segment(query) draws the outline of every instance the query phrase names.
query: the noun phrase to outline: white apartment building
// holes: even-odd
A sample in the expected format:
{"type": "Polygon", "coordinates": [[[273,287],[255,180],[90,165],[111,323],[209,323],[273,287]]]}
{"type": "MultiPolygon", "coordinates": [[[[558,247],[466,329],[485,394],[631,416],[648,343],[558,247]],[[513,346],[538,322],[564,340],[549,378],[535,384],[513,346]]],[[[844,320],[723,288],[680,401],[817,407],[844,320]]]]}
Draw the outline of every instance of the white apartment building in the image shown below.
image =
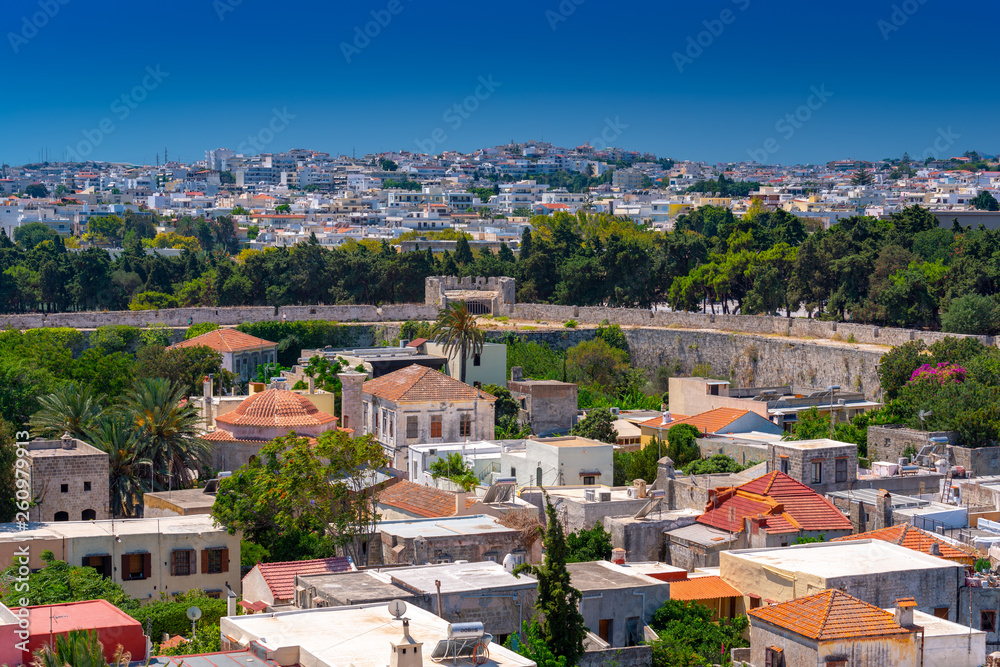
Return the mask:
{"type": "Polygon", "coordinates": [[[498,210],[504,213],[510,213],[519,208],[531,208],[540,198],[543,192],[548,191],[548,186],[544,184],[538,184],[533,180],[524,180],[514,183],[499,184],[500,192],[491,202],[496,204],[498,210]]]}

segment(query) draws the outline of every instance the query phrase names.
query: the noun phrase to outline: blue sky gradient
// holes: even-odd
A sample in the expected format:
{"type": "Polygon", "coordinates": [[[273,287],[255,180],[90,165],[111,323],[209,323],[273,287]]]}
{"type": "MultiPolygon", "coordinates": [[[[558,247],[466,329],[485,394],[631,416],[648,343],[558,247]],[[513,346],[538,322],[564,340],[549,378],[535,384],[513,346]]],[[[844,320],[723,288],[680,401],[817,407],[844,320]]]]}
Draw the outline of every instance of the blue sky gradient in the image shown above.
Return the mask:
{"type": "Polygon", "coordinates": [[[711,0],[690,4],[549,0],[484,3],[399,0],[276,3],[259,0],[180,0],[166,4],[115,0],[5,0],[1,23],[0,58],[8,78],[0,104],[0,160],[13,165],[37,160],[45,148],[53,161],[71,153],[91,159],[151,163],[166,146],[172,159],[194,161],[212,147],[236,147],[269,126],[276,110],[289,120],[264,149],[312,148],[336,154],[425,148],[465,150],[515,140],[542,139],[570,147],[599,138],[610,122],[616,126],[613,145],[679,158],[724,162],[765,156],[770,163],[824,162],[840,158],[878,159],[903,154],[922,157],[944,133],[949,155],[971,150],[1000,153],[1000,126],[995,121],[1000,92],[995,82],[997,3],[978,3],[968,7],[932,0],[807,3],[782,0],[711,0]]]}

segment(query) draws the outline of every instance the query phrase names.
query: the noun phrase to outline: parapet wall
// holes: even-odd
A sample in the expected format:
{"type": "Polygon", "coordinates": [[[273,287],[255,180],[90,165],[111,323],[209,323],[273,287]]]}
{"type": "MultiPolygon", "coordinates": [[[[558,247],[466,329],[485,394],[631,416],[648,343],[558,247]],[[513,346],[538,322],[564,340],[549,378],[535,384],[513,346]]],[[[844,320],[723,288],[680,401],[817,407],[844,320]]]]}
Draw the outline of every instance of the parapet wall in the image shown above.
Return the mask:
{"type": "Polygon", "coordinates": [[[987,345],[997,344],[992,336],[969,336],[939,332],[892,328],[800,318],[712,314],[596,307],[562,306],[543,304],[519,304],[508,307],[504,314],[518,320],[554,322],[564,322],[571,319],[581,324],[597,325],[606,320],[611,324],[646,327],[712,330],[746,334],[777,335],[798,338],[821,338],[863,344],[897,346],[915,340],[923,340],[928,345],[948,337],[975,337],[987,345]]]}
{"type": "Polygon", "coordinates": [[[437,317],[438,308],[432,305],[416,304],[392,304],[379,307],[368,305],[330,305],[267,307],[187,308],[133,311],[90,311],[69,313],[0,315],[0,328],[27,329],[49,327],[63,327],[81,329],[90,329],[108,325],[185,327],[192,323],[212,322],[222,325],[236,325],[246,322],[281,321],[283,317],[289,321],[318,320],[344,322],[397,322],[409,320],[432,320],[437,317]]]}

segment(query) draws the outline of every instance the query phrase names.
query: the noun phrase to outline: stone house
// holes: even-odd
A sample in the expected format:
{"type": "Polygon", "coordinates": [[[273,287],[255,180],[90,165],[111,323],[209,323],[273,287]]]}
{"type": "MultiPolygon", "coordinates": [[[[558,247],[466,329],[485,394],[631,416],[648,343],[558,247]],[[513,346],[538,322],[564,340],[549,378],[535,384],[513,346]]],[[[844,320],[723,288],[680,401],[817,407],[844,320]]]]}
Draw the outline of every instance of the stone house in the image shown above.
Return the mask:
{"type": "MultiPolygon", "coordinates": [[[[488,440],[494,438],[494,396],[426,367],[413,365],[398,371],[364,382],[359,392],[345,388],[342,401],[344,416],[353,413],[360,414],[359,426],[362,433],[371,433],[383,446],[397,469],[408,470],[408,448],[409,444],[444,443],[468,440],[488,440]]],[[[342,380],[348,374],[341,374],[342,380]]]]}
{"type": "Polygon", "coordinates": [[[65,435],[59,440],[36,440],[29,443],[27,448],[31,485],[31,496],[35,503],[29,510],[29,520],[35,522],[103,520],[109,518],[109,459],[106,453],[80,440],[65,435]]]}
{"type": "Polygon", "coordinates": [[[828,439],[788,441],[768,443],[768,470],[781,472],[821,494],[847,490],[855,485],[857,478],[857,445],[828,439]]]}
{"type": "Polygon", "coordinates": [[[34,570],[43,566],[40,556],[47,549],[58,559],[75,566],[89,566],[105,577],[121,585],[129,596],[141,600],[158,598],[161,593],[176,594],[199,588],[215,598],[225,596],[227,581],[239,595],[240,535],[231,535],[223,528],[216,525],[210,514],[174,517],[32,524],[25,530],[19,530],[17,524],[0,524],[0,562],[9,563],[20,548],[27,546],[30,553],[28,567],[34,570]]]}
{"type": "Polygon", "coordinates": [[[549,380],[523,380],[520,366],[511,369],[511,378],[506,385],[513,397],[520,404],[519,419],[521,423],[530,425],[532,433],[542,436],[558,433],[568,432],[574,425],[578,410],[578,388],[576,384],[549,380]]]}
{"type": "Polygon", "coordinates": [[[502,563],[507,555],[511,555],[515,563],[538,562],[541,557],[541,542],[534,533],[526,537],[521,530],[500,525],[493,517],[484,515],[390,521],[382,521],[377,528],[381,536],[382,560],[383,565],[451,563],[462,560],[473,562],[489,561],[502,563]]]}
{"type": "Polygon", "coordinates": [[[826,667],[895,667],[899,665],[917,665],[920,648],[912,611],[915,604],[910,600],[900,600],[895,615],[835,589],[828,589],[815,594],[749,611],[750,629],[750,663],[756,667],[793,667],[801,665],[822,665],[826,667]]]}
{"type": "Polygon", "coordinates": [[[232,328],[221,328],[171,345],[168,349],[176,349],[205,346],[221,354],[223,362],[222,367],[235,375],[239,381],[248,382],[255,376],[258,366],[276,363],[277,343],[258,338],[244,333],[232,328]]]}

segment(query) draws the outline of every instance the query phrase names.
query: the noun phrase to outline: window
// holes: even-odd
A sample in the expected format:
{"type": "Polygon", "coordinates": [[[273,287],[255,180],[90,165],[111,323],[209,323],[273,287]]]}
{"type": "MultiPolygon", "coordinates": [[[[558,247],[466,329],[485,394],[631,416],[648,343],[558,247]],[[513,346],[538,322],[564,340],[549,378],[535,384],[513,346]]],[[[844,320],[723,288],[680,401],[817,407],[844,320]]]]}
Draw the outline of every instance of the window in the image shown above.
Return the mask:
{"type": "Polygon", "coordinates": [[[147,553],[134,553],[130,554],[123,554],[121,560],[122,576],[123,580],[140,580],[149,578],[151,574],[151,554],[147,553]]]}
{"type": "Polygon", "coordinates": [[[394,431],[395,413],[387,413],[388,429],[388,436],[391,440],[394,436],[394,431]]]}
{"type": "Polygon", "coordinates": [[[171,552],[171,576],[187,576],[192,574],[192,569],[194,552],[190,550],[175,550],[171,552]]]}
{"type": "Polygon", "coordinates": [[[781,457],[780,460],[780,472],[787,475],[789,472],[789,461],[787,457],[781,457]]]}
{"type": "Polygon", "coordinates": [[[349,420],[348,415],[344,414],[346,415],[342,415],[342,425],[341,423],[342,428],[350,428],[349,425],[349,420]]]}
{"type": "Polygon", "coordinates": [[[85,567],[90,567],[96,570],[98,574],[105,578],[111,578],[111,556],[106,554],[103,555],[89,556],[84,557],[81,564],[85,567]]]}
{"type": "Polygon", "coordinates": [[[583,479],[583,484],[586,485],[594,485],[595,483],[595,476],[584,476],[583,479]]]}
{"type": "Polygon", "coordinates": [[[939,607],[934,609],[934,616],[941,619],[945,620],[949,620],[949,607],[939,607]]]}
{"type": "Polygon", "coordinates": [[[837,459],[835,463],[835,479],[837,483],[843,483],[848,481],[848,463],[847,459],[837,459]]]}
{"type": "Polygon", "coordinates": [[[430,432],[430,438],[442,438],[442,415],[431,415],[430,432]]]}
{"type": "Polygon", "coordinates": [[[418,436],[418,417],[415,415],[410,415],[406,417],[406,439],[416,439],[418,436]]]}
{"type": "Polygon", "coordinates": [[[463,413],[460,415],[459,426],[459,437],[471,437],[472,433],[472,415],[469,413],[463,413]]]}
{"type": "Polygon", "coordinates": [[[986,632],[991,633],[996,631],[996,611],[992,610],[982,611],[981,610],[980,629],[986,632]]]}
{"type": "Polygon", "coordinates": [[[86,521],[91,521],[96,520],[96,511],[92,509],[85,509],[81,514],[81,520],[86,521]]]}
{"type": "Polygon", "coordinates": [[[68,484],[61,484],[60,487],[60,492],[63,493],[67,493],[68,491],[68,484]]]}
{"type": "Polygon", "coordinates": [[[473,362],[473,366],[478,367],[481,365],[481,355],[477,353],[474,357],[473,362]]]}
{"type": "Polygon", "coordinates": [[[780,647],[772,646],[765,649],[765,667],[784,667],[785,664],[783,651],[780,647]]]}
{"type": "Polygon", "coordinates": [[[822,484],[822,461],[817,461],[812,463],[812,484],[822,484]]]}
{"type": "Polygon", "coordinates": [[[510,470],[510,476],[512,477],[516,477],[516,469],[515,467],[511,467],[510,470]]]}
{"type": "Polygon", "coordinates": [[[201,570],[202,574],[212,574],[228,572],[229,558],[229,554],[228,549],[222,548],[203,549],[201,556],[202,561],[201,570]]]}
{"type": "Polygon", "coordinates": [[[92,487],[91,482],[89,481],[85,481],[84,484],[84,491],[91,491],[92,487]]]}
{"type": "Polygon", "coordinates": [[[54,521],[69,521],[69,517],[68,512],[61,511],[54,514],[54,521]]]}
{"type": "Polygon", "coordinates": [[[599,619],[599,637],[603,640],[613,645],[613,635],[614,619],[599,619]]]}
{"type": "Polygon", "coordinates": [[[499,562],[498,560],[499,556],[498,552],[494,551],[490,551],[483,555],[483,561],[486,561],[495,563],[499,562]]]}

